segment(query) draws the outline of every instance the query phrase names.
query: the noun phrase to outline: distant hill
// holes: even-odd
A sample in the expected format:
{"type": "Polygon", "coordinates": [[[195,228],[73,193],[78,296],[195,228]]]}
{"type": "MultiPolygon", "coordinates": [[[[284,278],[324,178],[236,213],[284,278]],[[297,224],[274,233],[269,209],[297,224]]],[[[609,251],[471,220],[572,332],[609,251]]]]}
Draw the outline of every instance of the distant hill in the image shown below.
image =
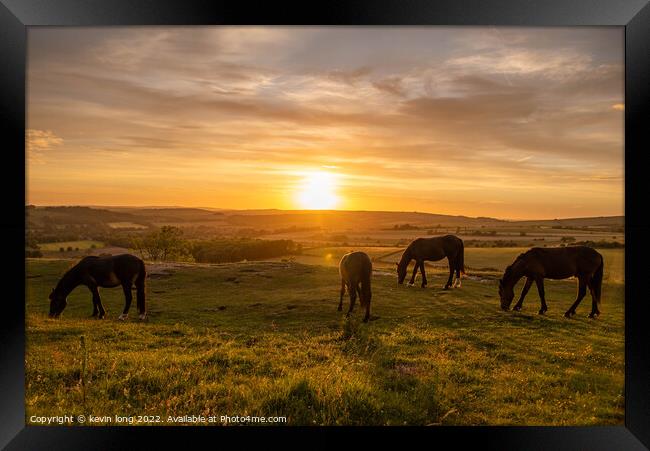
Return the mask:
{"type": "Polygon", "coordinates": [[[168,222],[194,222],[215,220],[215,218],[221,219],[224,213],[196,208],[176,208],[172,207],[160,208],[132,208],[122,207],[120,208],[111,208],[112,211],[124,212],[143,219],[149,222],[159,223],[168,222]]]}
{"type": "Polygon", "coordinates": [[[346,211],[282,210],[273,209],[255,210],[220,210],[197,208],[169,207],[159,208],[115,207],[50,206],[44,207],[26,206],[26,213],[29,227],[37,227],[46,222],[52,224],[103,224],[123,222],[145,225],[158,225],[168,223],[214,223],[221,226],[259,228],[305,227],[340,228],[344,229],[367,228],[377,229],[408,226],[421,228],[441,226],[446,227],[497,227],[520,226],[567,227],[624,227],[624,216],[574,218],[542,220],[511,221],[487,217],[470,217],[417,212],[365,211],[346,211]]]}
{"type": "Polygon", "coordinates": [[[78,206],[50,206],[42,207],[26,206],[26,218],[28,227],[37,227],[47,225],[90,225],[103,224],[115,222],[137,222],[138,218],[130,213],[112,211],[105,209],[101,209],[78,206]]]}
{"type": "Polygon", "coordinates": [[[258,227],[262,226],[274,228],[281,227],[286,227],[299,224],[303,226],[319,226],[325,228],[388,228],[405,224],[409,224],[415,226],[430,227],[438,225],[445,226],[467,226],[498,225],[505,224],[505,221],[492,218],[472,218],[464,216],[455,216],[414,212],[385,212],[363,211],[290,211],[280,212],[276,211],[272,213],[266,211],[255,214],[248,212],[228,212],[225,221],[232,225],[241,226],[258,227]]]}
{"type": "Polygon", "coordinates": [[[602,226],[624,226],[624,216],[602,216],[600,217],[568,218],[566,219],[539,220],[521,221],[512,221],[515,223],[521,225],[526,225],[559,226],[574,226],[582,227],[587,226],[591,227],[602,226]]]}

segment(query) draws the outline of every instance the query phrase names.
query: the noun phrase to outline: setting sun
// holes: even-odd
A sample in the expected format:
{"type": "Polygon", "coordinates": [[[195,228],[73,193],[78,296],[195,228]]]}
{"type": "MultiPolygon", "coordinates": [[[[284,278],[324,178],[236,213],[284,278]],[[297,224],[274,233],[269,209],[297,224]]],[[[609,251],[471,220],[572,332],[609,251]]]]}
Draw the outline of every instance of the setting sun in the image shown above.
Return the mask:
{"type": "Polygon", "coordinates": [[[330,173],[318,171],[306,174],[298,189],[298,203],[302,208],[311,210],[332,209],[338,204],[339,199],[336,193],[336,176],[330,173]]]}

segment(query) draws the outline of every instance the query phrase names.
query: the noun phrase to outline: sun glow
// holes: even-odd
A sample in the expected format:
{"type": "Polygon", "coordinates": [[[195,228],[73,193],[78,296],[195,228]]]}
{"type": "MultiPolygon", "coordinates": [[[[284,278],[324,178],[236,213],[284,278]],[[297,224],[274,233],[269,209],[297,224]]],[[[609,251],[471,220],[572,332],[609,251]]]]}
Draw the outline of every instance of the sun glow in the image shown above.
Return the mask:
{"type": "Polygon", "coordinates": [[[298,188],[298,203],[302,208],[311,210],[332,209],[339,203],[339,199],[336,193],[337,182],[336,175],[328,172],[316,171],[307,173],[298,188]]]}

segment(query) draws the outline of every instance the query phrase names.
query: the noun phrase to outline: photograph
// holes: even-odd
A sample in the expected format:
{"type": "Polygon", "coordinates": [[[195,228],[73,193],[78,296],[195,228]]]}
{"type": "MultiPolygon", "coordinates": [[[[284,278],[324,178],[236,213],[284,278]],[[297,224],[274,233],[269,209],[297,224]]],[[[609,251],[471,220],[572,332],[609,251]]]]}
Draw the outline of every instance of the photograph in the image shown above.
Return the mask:
{"type": "Polygon", "coordinates": [[[43,26],[27,28],[25,96],[25,424],[29,426],[626,426],[625,221],[626,32],[624,26],[189,26],[43,26]]]}

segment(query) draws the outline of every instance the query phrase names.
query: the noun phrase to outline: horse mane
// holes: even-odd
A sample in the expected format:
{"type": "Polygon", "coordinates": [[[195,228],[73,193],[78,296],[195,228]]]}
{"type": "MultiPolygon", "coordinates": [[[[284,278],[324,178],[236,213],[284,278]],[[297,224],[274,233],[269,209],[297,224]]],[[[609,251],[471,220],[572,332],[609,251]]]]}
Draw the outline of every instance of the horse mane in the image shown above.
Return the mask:
{"type": "Polygon", "coordinates": [[[54,290],[56,293],[60,290],[66,290],[68,282],[73,280],[76,275],[79,268],[81,262],[77,262],[68,268],[68,269],[59,280],[54,290]]]}
{"type": "Polygon", "coordinates": [[[518,255],[513,262],[513,263],[506,267],[503,279],[506,280],[509,276],[511,272],[513,267],[524,258],[528,256],[531,253],[532,249],[518,255]]]}

